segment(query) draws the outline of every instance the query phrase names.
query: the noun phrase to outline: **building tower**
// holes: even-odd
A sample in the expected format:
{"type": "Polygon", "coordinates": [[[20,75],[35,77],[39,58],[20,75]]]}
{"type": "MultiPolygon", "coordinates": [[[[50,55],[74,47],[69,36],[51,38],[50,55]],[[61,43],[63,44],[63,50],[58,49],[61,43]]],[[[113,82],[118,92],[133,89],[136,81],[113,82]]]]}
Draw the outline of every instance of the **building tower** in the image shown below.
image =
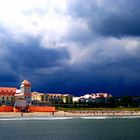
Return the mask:
{"type": "Polygon", "coordinates": [[[31,103],[31,85],[29,81],[25,80],[21,83],[20,89],[21,93],[26,101],[27,104],[31,103]]]}

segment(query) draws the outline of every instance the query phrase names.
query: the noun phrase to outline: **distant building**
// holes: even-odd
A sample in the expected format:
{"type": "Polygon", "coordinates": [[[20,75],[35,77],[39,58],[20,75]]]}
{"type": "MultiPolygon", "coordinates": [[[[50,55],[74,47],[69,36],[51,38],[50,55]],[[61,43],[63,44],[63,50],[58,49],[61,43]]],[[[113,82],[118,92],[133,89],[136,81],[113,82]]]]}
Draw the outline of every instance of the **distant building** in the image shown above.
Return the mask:
{"type": "Polygon", "coordinates": [[[13,105],[13,104],[15,100],[14,94],[15,96],[16,93],[17,88],[16,90],[16,88],[4,87],[0,87],[0,105],[13,105]]]}
{"type": "Polygon", "coordinates": [[[83,103],[96,103],[94,102],[99,103],[104,103],[108,102],[108,99],[112,97],[112,95],[107,93],[94,93],[90,94],[86,94],[82,96],[78,97],[73,97],[73,103],[80,103],[78,102],[83,103]]]}
{"type": "MultiPolygon", "coordinates": [[[[0,105],[9,105],[22,106],[26,106],[31,104],[36,105],[45,105],[60,104],[64,104],[81,103],[107,103],[110,98],[112,97],[111,94],[105,93],[98,93],[86,94],[82,96],[78,97],[74,97],[70,94],[51,93],[46,93],[32,92],[31,94],[31,84],[29,81],[25,80],[21,83],[20,89],[18,89],[14,87],[13,88],[7,87],[0,87],[0,105]]],[[[137,101],[138,103],[138,98],[137,101]]]]}
{"type": "Polygon", "coordinates": [[[72,98],[73,96],[69,94],[65,94],[53,93],[46,93],[32,92],[32,101],[35,102],[42,102],[46,103],[44,102],[51,104],[62,104],[60,103],[71,104],[72,102],[72,98]]]}
{"type": "Polygon", "coordinates": [[[50,102],[53,104],[61,104],[63,100],[62,99],[62,94],[56,93],[47,93],[47,94],[49,97],[50,98],[50,102]]]}
{"type": "Polygon", "coordinates": [[[27,105],[31,103],[31,85],[29,81],[25,80],[21,83],[20,89],[14,88],[4,87],[0,87],[0,104],[3,105],[13,105],[15,103],[16,106],[22,102],[21,104],[23,104],[24,101],[24,105],[26,102],[26,106],[27,105]]]}
{"type": "Polygon", "coordinates": [[[82,96],[81,95],[79,101],[82,103],[86,103],[90,102],[91,96],[90,94],[86,94],[82,96]]]}
{"type": "Polygon", "coordinates": [[[32,92],[32,101],[34,102],[38,102],[39,104],[39,102],[51,104],[58,104],[62,103],[62,94],[52,93],[46,93],[32,92]]]}
{"type": "Polygon", "coordinates": [[[96,93],[96,102],[99,103],[107,103],[109,98],[113,97],[112,96],[111,94],[105,93],[96,93]]]}
{"type": "Polygon", "coordinates": [[[66,104],[72,104],[72,102],[73,96],[70,94],[62,94],[62,102],[66,104]]]}
{"type": "Polygon", "coordinates": [[[17,101],[19,104],[21,100],[22,103],[24,99],[26,101],[26,105],[29,105],[31,102],[31,85],[29,81],[25,80],[21,83],[20,90],[19,89],[17,90],[15,96],[14,94],[15,98],[15,105],[17,105],[17,101]]]}
{"type": "Polygon", "coordinates": [[[80,97],[74,97],[74,95],[72,99],[73,103],[79,103],[80,97]]]}
{"type": "Polygon", "coordinates": [[[32,94],[32,104],[35,105],[45,106],[46,105],[51,105],[50,98],[47,94],[43,93],[35,92],[30,93],[32,94]]]}

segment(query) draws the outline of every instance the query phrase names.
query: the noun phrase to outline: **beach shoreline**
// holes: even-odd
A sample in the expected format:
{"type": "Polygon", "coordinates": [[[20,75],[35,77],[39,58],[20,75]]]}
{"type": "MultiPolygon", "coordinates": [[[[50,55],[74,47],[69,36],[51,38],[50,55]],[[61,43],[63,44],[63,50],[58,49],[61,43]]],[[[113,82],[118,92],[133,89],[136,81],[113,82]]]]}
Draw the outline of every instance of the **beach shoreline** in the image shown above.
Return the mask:
{"type": "Polygon", "coordinates": [[[99,111],[71,111],[67,112],[63,111],[57,111],[53,113],[51,112],[30,112],[26,113],[16,112],[0,112],[0,118],[5,118],[9,117],[7,118],[20,117],[99,117],[114,116],[140,116],[140,111],[101,111],[97,110],[99,111]]]}

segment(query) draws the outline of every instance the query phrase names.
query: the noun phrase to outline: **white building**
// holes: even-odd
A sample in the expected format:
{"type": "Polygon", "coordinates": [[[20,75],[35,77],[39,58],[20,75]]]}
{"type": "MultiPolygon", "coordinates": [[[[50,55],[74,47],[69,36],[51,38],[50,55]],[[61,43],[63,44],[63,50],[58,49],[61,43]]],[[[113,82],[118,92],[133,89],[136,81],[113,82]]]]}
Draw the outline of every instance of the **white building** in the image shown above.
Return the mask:
{"type": "Polygon", "coordinates": [[[20,100],[22,102],[26,101],[26,105],[29,105],[31,102],[31,85],[29,81],[25,80],[21,83],[20,89],[17,90],[15,96],[15,105],[16,105],[20,104],[20,100]]]}
{"type": "Polygon", "coordinates": [[[73,97],[72,99],[73,103],[78,103],[80,98],[81,97],[73,97]]]}
{"type": "Polygon", "coordinates": [[[110,97],[111,99],[112,95],[111,94],[105,93],[94,93],[90,94],[86,94],[82,96],[78,97],[73,97],[73,103],[77,102],[78,104],[78,102],[85,103],[91,103],[98,102],[96,103],[101,102],[107,102],[110,97]]]}

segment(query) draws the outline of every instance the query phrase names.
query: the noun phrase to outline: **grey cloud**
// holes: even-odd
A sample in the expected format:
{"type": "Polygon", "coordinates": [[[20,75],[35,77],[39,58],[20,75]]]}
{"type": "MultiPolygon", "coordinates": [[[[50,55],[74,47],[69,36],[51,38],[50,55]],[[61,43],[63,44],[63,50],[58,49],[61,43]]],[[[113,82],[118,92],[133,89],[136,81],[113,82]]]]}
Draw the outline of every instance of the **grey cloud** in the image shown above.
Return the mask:
{"type": "MultiPolygon", "coordinates": [[[[113,1],[109,0],[103,1],[104,0],[96,1],[89,0],[89,1],[82,0],[80,1],[72,0],[68,2],[68,9],[65,14],[72,19],[68,26],[68,30],[65,35],[63,35],[58,40],[52,37],[50,43],[45,46],[40,46],[43,34],[41,33],[35,37],[20,33],[17,40],[14,38],[12,33],[8,30],[4,29],[6,27],[0,27],[0,48],[1,50],[0,63],[2,67],[0,67],[0,85],[18,85],[24,79],[30,80],[33,86],[33,90],[45,92],[69,92],[77,95],[92,92],[108,92],[114,95],[122,95],[126,94],[133,95],[139,95],[140,87],[140,80],[139,73],[140,69],[139,48],[139,38],[135,39],[140,35],[139,27],[140,23],[139,1],[135,0],[113,1]],[[74,48],[78,48],[75,53],[73,50],[73,55],[76,55],[74,64],[69,63],[72,58],[71,50],[72,50],[71,44],[74,44],[74,48]],[[78,56],[81,52],[86,55],[78,56]],[[65,44],[65,46],[58,47],[62,44],[65,44]],[[128,36],[133,36],[133,38],[128,38],[128,36]],[[47,46],[48,45],[54,45],[54,47],[47,46]],[[130,43],[130,47],[126,46],[130,43]]],[[[44,34],[49,36],[46,31],[44,34]]]]}
{"type": "Polygon", "coordinates": [[[15,79],[20,80],[20,78],[23,78],[30,79],[36,75],[36,70],[41,69],[39,68],[44,68],[48,69],[56,67],[61,67],[65,65],[66,63],[70,58],[69,52],[65,49],[61,48],[62,49],[49,49],[40,47],[40,40],[36,39],[38,38],[27,37],[26,41],[24,42],[16,42],[12,37],[7,34],[7,38],[2,42],[1,49],[5,50],[6,52],[2,58],[0,60],[1,67],[0,68],[1,76],[0,74],[1,80],[2,81],[8,82],[3,79],[15,79]]]}
{"type": "Polygon", "coordinates": [[[138,0],[121,0],[115,1],[110,0],[102,1],[104,0],[98,1],[91,1],[93,0],[88,1],[82,0],[79,5],[79,1],[70,1],[69,4],[70,5],[69,8],[68,13],[72,14],[74,18],[84,18],[87,22],[87,23],[91,30],[96,32],[102,35],[107,36],[113,36],[117,37],[128,36],[139,36],[140,34],[140,8],[139,10],[140,5],[140,1],[138,0]]]}

